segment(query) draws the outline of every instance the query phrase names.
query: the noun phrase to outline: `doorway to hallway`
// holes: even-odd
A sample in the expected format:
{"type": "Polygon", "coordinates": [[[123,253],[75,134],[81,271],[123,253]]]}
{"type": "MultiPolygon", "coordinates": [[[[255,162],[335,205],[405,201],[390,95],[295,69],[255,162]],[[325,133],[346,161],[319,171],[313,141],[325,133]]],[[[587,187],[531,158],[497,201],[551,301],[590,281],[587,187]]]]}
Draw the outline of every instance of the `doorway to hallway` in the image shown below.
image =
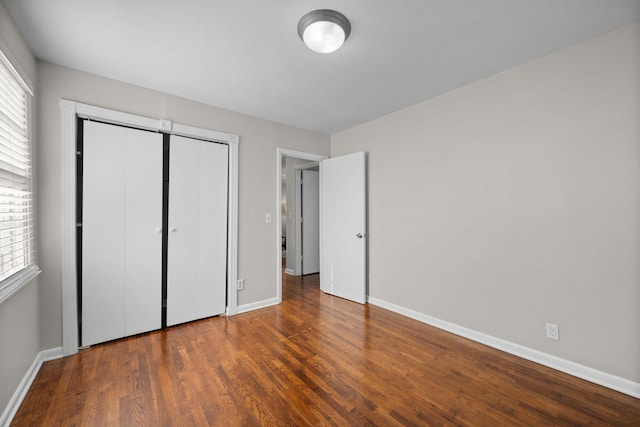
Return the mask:
{"type": "Polygon", "coordinates": [[[282,191],[281,222],[282,255],[285,267],[284,273],[293,276],[312,274],[320,272],[319,211],[319,168],[318,163],[292,157],[284,157],[282,164],[283,169],[281,191],[282,191]]]}
{"type": "Polygon", "coordinates": [[[326,159],[326,156],[283,149],[278,149],[278,200],[280,205],[277,218],[278,230],[277,293],[278,299],[282,302],[282,289],[283,277],[296,278],[311,274],[319,274],[320,269],[319,212],[319,161],[326,159]]]}

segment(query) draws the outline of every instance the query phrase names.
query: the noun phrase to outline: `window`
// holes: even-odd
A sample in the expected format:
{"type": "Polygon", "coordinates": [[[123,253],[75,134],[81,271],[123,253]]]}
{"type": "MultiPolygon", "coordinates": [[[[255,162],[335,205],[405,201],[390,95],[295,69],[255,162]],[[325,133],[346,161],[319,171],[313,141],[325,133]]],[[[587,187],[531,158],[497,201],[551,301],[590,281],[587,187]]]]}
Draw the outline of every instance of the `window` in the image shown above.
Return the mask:
{"type": "Polygon", "coordinates": [[[31,91],[27,85],[4,55],[0,51],[0,303],[39,272],[35,264],[34,223],[34,210],[32,184],[31,150],[29,122],[29,110],[31,91]]]}

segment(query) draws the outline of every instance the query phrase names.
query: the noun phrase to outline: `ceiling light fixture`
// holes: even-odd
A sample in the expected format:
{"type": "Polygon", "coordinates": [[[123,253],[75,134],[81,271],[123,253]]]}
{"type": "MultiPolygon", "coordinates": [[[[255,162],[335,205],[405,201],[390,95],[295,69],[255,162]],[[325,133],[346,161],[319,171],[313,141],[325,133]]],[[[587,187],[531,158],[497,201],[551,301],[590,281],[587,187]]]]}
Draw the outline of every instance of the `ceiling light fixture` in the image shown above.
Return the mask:
{"type": "Polygon", "coordinates": [[[324,9],[309,12],[300,19],[298,26],[298,32],[300,37],[309,48],[314,51],[320,53],[330,53],[340,48],[350,35],[351,27],[349,20],[342,13],[332,10],[324,9]]]}

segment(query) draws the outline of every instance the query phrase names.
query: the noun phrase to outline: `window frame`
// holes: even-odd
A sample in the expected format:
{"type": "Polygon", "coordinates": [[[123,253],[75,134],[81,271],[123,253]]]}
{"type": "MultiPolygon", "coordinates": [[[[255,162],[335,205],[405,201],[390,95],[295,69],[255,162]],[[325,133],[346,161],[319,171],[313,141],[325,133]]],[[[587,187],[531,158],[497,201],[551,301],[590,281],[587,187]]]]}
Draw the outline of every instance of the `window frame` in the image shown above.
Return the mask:
{"type": "Polygon", "coordinates": [[[19,67],[15,65],[17,62],[11,60],[10,55],[3,43],[0,43],[0,61],[8,70],[10,74],[21,87],[25,90],[26,94],[27,135],[30,151],[29,155],[31,162],[31,173],[29,177],[32,196],[32,205],[34,216],[34,223],[32,227],[34,235],[29,244],[32,245],[33,258],[30,263],[16,272],[0,281],[0,303],[1,305],[34,279],[41,271],[37,264],[37,246],[35,233],[37,212],[35,207],[36,203],[35,196],[34,177],[35,173],[34,160],[33,129],[33,122],[32,105],[34,93],[33,87],[31,83],[19,67]]]}

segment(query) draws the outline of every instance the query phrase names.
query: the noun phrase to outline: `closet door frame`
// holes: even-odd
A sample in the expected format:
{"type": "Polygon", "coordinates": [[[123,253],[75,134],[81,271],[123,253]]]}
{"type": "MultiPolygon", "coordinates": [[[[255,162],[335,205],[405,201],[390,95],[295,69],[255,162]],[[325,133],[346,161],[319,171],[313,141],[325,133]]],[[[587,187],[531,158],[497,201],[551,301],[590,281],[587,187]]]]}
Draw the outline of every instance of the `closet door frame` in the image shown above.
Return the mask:
{"type": "Polygon", "coordinates": [[[62,350],[64,357],[78,352],[77,273],[76,214],[76,158],[77,118],[90,119],[147,130],[182,136],[191,137],[227,144],[229,149],[228,188],[229,192],[228,215],[227,278],[227,302],[225,315],[230,316],[237,314],[237,291],[235,285],[237,281],[238,233],[238,153],[239,135],[232,134],[178,124],[165,119],[156,119],[121,112],[68,100],[60,99],[62,135],[62,248],[62,311],[63,323],[62,327],[63,343],[62,350]]]}

